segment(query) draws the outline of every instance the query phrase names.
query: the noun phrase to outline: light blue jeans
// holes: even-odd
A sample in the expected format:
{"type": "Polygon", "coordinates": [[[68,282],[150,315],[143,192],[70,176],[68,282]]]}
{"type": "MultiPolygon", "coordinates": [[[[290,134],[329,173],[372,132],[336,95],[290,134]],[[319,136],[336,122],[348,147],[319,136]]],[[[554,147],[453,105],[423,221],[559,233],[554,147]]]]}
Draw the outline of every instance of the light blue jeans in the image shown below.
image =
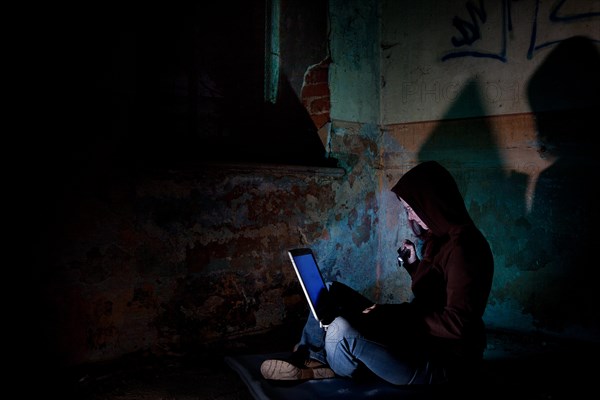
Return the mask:
{"type": "MultiPolygon", "coordinates": [[[[334,319],[326,329],[322,328],[317,320],[310,313],[303,330],[299,344],[308,350],[310,358],[326,363],[340,377],[354,377],[362,374],[367,370],[384,380],[395,385],[428,384],[447,383],[446,369],[428,358],[425,354],[421,357],[405,357],[399,350],[393,350],[390,346],[367,339],[345,318],[341,316],[334,319]]],[[[395,348],[402,343],[394,343],[395,348]]],[[[380,328],[385,330],[385,325],[380,328]]],[[[356,296],[362,296],[356,292],[356,296]]],[[[410,347],[410,343],[405,343],[410,347]]]]}

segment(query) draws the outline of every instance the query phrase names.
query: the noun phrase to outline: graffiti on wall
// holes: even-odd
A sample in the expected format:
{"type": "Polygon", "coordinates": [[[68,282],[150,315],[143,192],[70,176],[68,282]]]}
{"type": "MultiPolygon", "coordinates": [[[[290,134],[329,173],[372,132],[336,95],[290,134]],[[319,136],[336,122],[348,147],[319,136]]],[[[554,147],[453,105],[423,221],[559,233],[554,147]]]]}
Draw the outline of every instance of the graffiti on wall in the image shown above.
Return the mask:
{"type": "MultiPolygon", "coordinates": [[[[457,33],[452,36],[450,41],[454,49],[442,57],[442,61],[460,57],[481,57],[494,59],[503,62],[507,62],[507,45],[509,33],[513,31],[512,5],[513,0],[503,0],[497,5],[502,8],[497,15],[500,21],[495,21],[501,32],[496,32],[492,35],[485,35],[482,26],[488,23],[488,14],[485,0],[468,0],[465,4],[466,17],[462,14],[452,17],[452,23],[457,33]],[[477,44],[477,48],[472,47],[477,44]]],[[[562,31],[556,27],[562,25],[569,25],[571,30],[573,26],[579,24],[585,30],[585,24],[595,19],[600,20],[600,1],[595,0],[587,2],[583,2],[571,0],[561,0],[555,3],[542,0],[535,0],[533,17],[532,17],[527,59],[532,59],[537,51],[543,48],[559,42],[569,37],[561,37],[562,31]],[[556,31],[560,32],[557,37],[542,38],[539,32],[543,31],[556,31]]],[[[600,32],[596,31],[591,33],[600,36],[600,32]]]]}

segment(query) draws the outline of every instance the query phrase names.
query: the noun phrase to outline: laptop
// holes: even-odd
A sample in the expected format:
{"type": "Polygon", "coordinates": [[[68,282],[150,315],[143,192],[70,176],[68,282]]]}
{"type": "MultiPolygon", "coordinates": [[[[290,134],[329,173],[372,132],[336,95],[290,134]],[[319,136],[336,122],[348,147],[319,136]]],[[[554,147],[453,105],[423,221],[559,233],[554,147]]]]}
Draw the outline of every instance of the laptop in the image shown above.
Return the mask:
{"type": "Polygon", "coordinates": [[[312,250],[308,248],[298,248],[287,251],[309,305],[313,317],[324,327],[323,323],[324,317],[322,313],[326,303],[328,294],[328,290],[319,268],[312,250]]]}
{"type": "Polygon", "coordinates": [[[319,268],[314,255],[310,248],[298,248],[287,251],[299,280],[313,316],[319,323],[321,327],[327,328],[329,322],[337,316],[341,315],[348,319],[352,319],[357,315],[361,315],[364,309],[373,305],[372,301],[347,286],[336,281],[332,281],[330,287],[326,285],[319,268]]]}

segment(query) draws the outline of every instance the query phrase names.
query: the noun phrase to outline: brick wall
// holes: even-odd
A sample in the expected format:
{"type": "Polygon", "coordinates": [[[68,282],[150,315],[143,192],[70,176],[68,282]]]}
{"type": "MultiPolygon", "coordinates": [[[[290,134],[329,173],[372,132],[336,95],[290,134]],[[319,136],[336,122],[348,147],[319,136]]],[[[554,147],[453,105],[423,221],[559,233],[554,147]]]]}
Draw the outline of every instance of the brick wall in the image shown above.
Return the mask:
{"type": "Polygon", "coordinates": [[[301,99],[304,106],[307,110],[315,125],[319,129],[323,127],[330,119],[330,94],[328,78],[329,67],[331,60],[327,58],[322,61],[308,68],[304,78],[301,94],[301,99]]]}

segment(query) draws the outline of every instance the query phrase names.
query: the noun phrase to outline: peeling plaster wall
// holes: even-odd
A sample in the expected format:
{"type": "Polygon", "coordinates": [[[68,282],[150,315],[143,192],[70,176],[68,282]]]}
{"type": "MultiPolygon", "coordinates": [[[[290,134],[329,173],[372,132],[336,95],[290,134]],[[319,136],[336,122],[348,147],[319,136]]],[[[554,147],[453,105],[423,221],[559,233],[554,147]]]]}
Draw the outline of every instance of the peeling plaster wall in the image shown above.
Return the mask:
{"type": "MultiPolygon", "coordinates": [[[[590,228],[598,218],[598,214],[590,205],[583,180],[598,174],[598,166],[583,157],[564,161],[570,166],[553,176],[544,177],[558,165],[555,160],[541,157],[535,142],[535,125],[531,114],[396,125],[388,127],[384,136],[382,158],[389,188],[398,176],[420,161],[434,159],[446,166],[456,178],[470,213],[490,242],[495,260],[495,272],[492,291],[484,319],[489,327],[527,332],[536,331],[567,337],[597,341],[600,322],[595,306],[599,301],[595,284],[598,273],[592,268],[593,252],[590,248],[598,237],[590,228]]],[[[381,247],[391,254],[397,243],[396,238],[383,234],[381,247]]],[[[391,225],[399,217],[392,211],[383,218],[391,225]]]]}
{"type": "Polygon", "coordinates": [[[67,365],[106,360],[136,351],[171,352],[186,351],[241,335],[250,335],[284,324],[295,324],[307,317],[308,309],[286,253],[289,248],[307,246],[314,250],[326,279],[345,282],[376,301],[404,301],[410,297],[407,275],[393,264],[383,262],[377,228],[380,223],[379,162],[376,142],[380,132],[376,126],[338,123],[332,133],[332,154],[339,160],[340,168],[262,165],[215,165],[186,170],[159,170],[101,180],[96,176],[84,176],[81,185],[66,185],[63,193],[55,191],[55,207],[42,240],[50,251],[42,257],[38,280],[44,285],[35,307],[40,317],[33,324],[52,357],[67,365]]]}
{"type": "Polygon", "coordinates": [[[380,96],[381,92],[380,75],[380,51],[379,40],[380,30],[379,1],[347,0],[329,0],[331,34],[329,38],[333,62],[330,66],[330,86],[332,101],[331,116],[333,120],[349,121],[370,124],[378,124],[380,119],[380,96]]]}
{"type": "MultiPolygon", "coordinates": [[[[596,286],[599,274],[594,265],[595,244],[599,238],[595,228],[600,220],[588,185],[598,180],[599,166],[585,152],[557,158],[543,156],[535,139],[536,131],[535,121],[531,114],[391,125],[386,127],[381,135],[367,139],[370,129],[360,124],[334,121],[334,140],[352,153],[353,149],[343,141],[352,134],[359,134],[363,155],[373,148],[379,149],[373,168],[354,171],[362,177],[349,177],[349,188],[353,179],[366,179],[376,201],[370,204],[370,198],[357,200],[376,210],[377,222],[373,227],[378,243],[371,247],[349,246],[360,265],[348,270],[344,280],[379,302],[399,302],[411,298],[410,279],[396,264],[396,249],[403,238],[414,238],[407,226],[404,213],[390,189],[405,172],[421,161],[435,159],[447,167],[456,179],[470,214],[489,241],[495,258],[495,272],[492,290],[484,319],[489,328],[514,330],[526,333],[539,332],[569,338],[597,341],[600,333],[600,316],[597,310],[600,299],[596,286]]],[[[349,224],[342,227],[352,233],[358,228],[349,224]]]]}
{"type": "MultiPolygon", "coordinates": [[[[347,253],[344,232],[331,227],[331,223],[363,225],[363,211],[338,206],[340,186],[344,180],[343,170],[282,167],[217,166],[195,171],[175,171],[145,175],[118,187],[107,187],[105,192],[82,195],[68,194],[69,204],[63,204],[59,226],[63,234],[44,238],[52,243],[53,257],[43,276],[47,283],[42,299],[46,324],[40,323],[57,358],[68,364],[102,360],[148,348],[158,351],[180,351],[237,335],[256,333],[288,321],[305,317],[306,305],[286,253],[291,247],[312,246],[322,261],[327,275],[336,274],[327,260],[347,253]],[[339,255],[328,254],[324,249],[335,247],[341,251],[339,255]]],[[[353,241],[370,242],[370,225],[354,234],[353,241]]]]}
{"type": "MultiPolygon", "coordinates": [[[[422,160],[436,159],[448,168],[457,179],[471,215],[489,239],[497,263],[493,287],[485,319],[489,327],[527,332],[537,331],[567,337],[597,340],[600,336],[600,299],[594,286],[599,277],[595,266],[594,245],[600,241],[596,228],[600,220],[588,186],[598,181],[599,166],[593,154],[592,132],[598,131],[598,48],[574,43],[570,49],[556,45],[560,41],[579,34],[599,40],[598,2],[577,1],[556,3],[551,1],[501,2],[403,2],[386,0],[374,2],[330,2],[332,29],[332,63],[330,67],[331,115],[340,148],[347,132],[354,131],[361,137],[376,130],[363,132],[362,125],[375,124],[382,131],[369,137],[376,150],[373,189],[376,194],[379,222],[375,228],[378,239],[375,283],[381,300],[406,296],[407,279],[394,279],[395,251],[401,238],[410,236],[395,198],[388,191],[403,173],[422,160]],[[379,83],[365,77],[374,70],[379,71],[379,83]],[[381,50],[372,47],[376,40],[381,50]]],[[[366,145],[362,154],[370,152],[366,145]]]]}
{"type": "Polygon", "coordinates": [[[600,42],[600,2],[584,0],[555,1],[551,0],[497,1],[448,1],[426,0],[417,2],[382,0],[377,2],[381,10],[381,28],[382,124],[390,124],[436,120],[526,113],[531,111],[527,96],[528,80],[560,41],[579,34],[600,42]],[[464,89],[474,82],[478,85],[478,93],[465,99],[464,89]]]}
{"type": "MultiPolygon", "coordinates": [[[[348,210],[348,219],[338,218],[331,230],[337,232],[340,238],[344,238],[344,247],[329,249],[333,252],[331,260],[339,271],[333,276],[359,291],[376,302],[401,302],[410,299],[410,286],[407,274],[398,268],[396,261],[390,263],[389,253],[381,250],[381,230],[382,216],[388,215],[388,210],[383,210],[381,204],[393,193],[382,191],[381,172],[377,143],[380,133],[378,126],[335,121],[333,133],[333,153],[338,159],[341,166],[349,171],[348,177],[337,190],[336,207],[340,210],[348,210]],[[345,253],[339,253],[343,249],[345,253]]],[[[389,233],[398,234],[397,225],[389,233]]]]}
{"type": "MultiPolygon", "coordinates": [[[[401,302],[411,299],[410,278],[396,264],[396,249],[401,239],[411,236],[399,203],[389,190],[405,171],[421,160],[438,159],[455,175],[471,214],[490,241],[496,262],[494,285],[485,319],[489,326],[527,331],[538,330],[566,336],[598,338],[598,274],[593,255],[598,213],[589,192],[598,172],[589,133],[576,138],[578,153],[540,155],[537,140],[539,117],[529,113],[489,116],[476,100],[481,93],[480,81],[469,81],[440,120],[409,122],[397,113],[397,91],[386,92],[385,85],[399,71],[385,62],[387,53],[381,51],[380,25],[391,26],[394,13],[381,14],[380,2],[329,1],[331,58],[328,62],[331,113],[323,145],[339,168],[217,164],[186,169],[177,168],[137,169],[126,163],[165,157],[177,160],[182,146],[187,156],[196,154],[197,148],[167,136],[152,137],[155,151],[147,155],[145,130],[126,144],[120,132],[127,130],[127,106],[122,104],[120,119],[95,125],[91,140],[84,137],[88,113],[74,121],[68,136],[44,137],[41,161],[27,181],[28,212],[34,216],[29,224],[41,236],[26,260],[27,283],[33,282],[34,293],[22,317],[30,349],[43,351],[52,359],[68,365],[112,359],[136,351],[167,352],[185,350],[303,320],[309,312],[285,252],[291,247],[313,247],[326,279],[343,281],[377,302],[401,302]],[[481,117],[464,119],[453,118],[466,108],[481,117]],[[109,123],[119,125],[115,134],[109,123]],[[102,136],[109,130],[115,137],[102,136]]],[[[569,126],[577,122],[560,117],[550,121],[569,126]]],[[[297,94],[301,76],[290,76],[297,94]]],[[[105,104],[100,97],[92,105],[105,104]]],[[[218,148],[225,155],[232,149],[218,148]]],[[[199,149],[208,154],[215,148],[199,149]]]]}

